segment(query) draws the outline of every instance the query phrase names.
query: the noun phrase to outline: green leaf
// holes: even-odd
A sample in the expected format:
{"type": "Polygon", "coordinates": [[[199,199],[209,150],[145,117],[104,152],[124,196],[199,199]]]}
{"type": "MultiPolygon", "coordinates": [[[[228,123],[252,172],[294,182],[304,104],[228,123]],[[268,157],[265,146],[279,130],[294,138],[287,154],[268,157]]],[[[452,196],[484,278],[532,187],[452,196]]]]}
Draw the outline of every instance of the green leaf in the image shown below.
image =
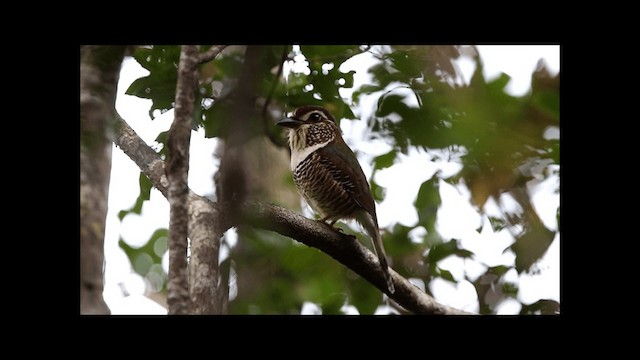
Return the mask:
{"type": "Polygon", "coordinates": [[[300,45],[300,49],[301,51],[309,62],[320,62],[324,63],[333,62],[338,62],[337,66],[360,51],[357,45],[300,45]]]}
{"type": "Polygon", "coordinates": [[[439,188],[439,178],[434,175],[428,180],[423,183],[420,188],[416,199],[414,205],[418,213],[419,224],[425,227],[426,230],[430,233],[436,233],[435,224],[437,217],[437,211],[441,203],[439,188]]]}
{"type": "Polygon", "coordinates": [[[554,164],[560,164],[560,141],[556,139],[552,139],[548,141],[549,146],[548,147],[546,153],[543,157],[544,158],[548,158],[552,160],[554,164]]]}
{"type": "Polygon", "coordinates": [[[384,200],[386,193],[386,188],[378,185],[373,179],[370,182],[371,186],[371,190],[374,200],[380,202],[384,200]]]}
{"type": "MultiPolygon", "coordinates": [[[[380,291],[369,283],[358,276],[356,280],[351,281],[349,288],[350,290],[350,303],[357,308],[360,314],[364,315],[373,314],[378,306],[380,305],[381,301],[380,291]]],[[[346,276],[354,276],[356,275],[350,274],[346,276]]]]}
{"type": "Polygon", "coordinates": [[[386,168],[392,166],[397,155],[397,151],[394,149],[389,152],[385,154],[377,156],[374,160],[374,170],[378,170],[386,168]]]}
{"type": "Polygon", "coordinates": [[[135,80],[126,91],[126,94],[152,100],[152,105],[149,111],[149,115],[153,120],[153,114],[154,110],[159,110],[165,112],[172,108],[175,97],[175,92],[180,51],[180,46],[155,45],[150,48],[139,48],[134,52],[133,56],[139,64],[151,73],[144,77],[135,80]]]}
{"type": "Polygon", "coordinates": [[[489,220],[491,225],[494,232],[497,232],[501,230],[507,226],[507,224],[505,220],[500,218],[493,217],[489,217],[489,220]]]}
{"type": "Polygon", "coordinates": [[[517,298],[518,290],[519,292],[518,283],[506,282],[502,284],[501,290],[504,295],[508,297],[515,298],[517,298]]]}
{"type": "Polygon", "coordinates": [[[417,65],[417,63],[411,53],[411,51],[396,51],[389,55],[389,59],[391,60],[392,66],[409,79],[416,78],[421,76],[421,71],[417,65]]]}
{"type": "Polygon", "coordinates": [[[167,276],[161,266],[162,256],[167,252],[168,233],[168,229],[162,228],[156,230],[151,236],[149,240],[143,246],[136,248],[129,245],[121,238],[118,242],[119,247],[124,250],[135,272],[144,277],[150,282],[153,291],[161,291],[166,285],[167,276]]]}
{"type": "Polygon", "coordinates": [[[385,88],[379,85],[365,84],[364,84],[352,93],[352,102],[354,103],[358,103],[358,101],[362,96],[363,95],[368,95],[375,92],[380,91],[384,89],[385,88]]]}
{"type": "Polygon", "coordinates": [[[352,88],[354,80],[353,79],[353,75],[357,72],[352,70],[346,73],[341,73],[342,75],[342,79],[344,79],[345,83],[341,85],[340,86],[340,87],[345,88],[352,88]]]}
{"type": "Polygon", "coordinates": [[[532,102],[534,106],[543,112],[550,116],[559,121],[560,117],[560,102],[559,93],[555,91],[546,90],[544,91],[539,91],[533,94],[532,98],[532,102]]]}
{"type": "Polygon", "coordinates": [[[160,147],[158,150],[156,147],[156,151],[165,158],[168,154],[167,140],[168,138],[169,130],[167,130],[159,133],[155,140],[159,145],[160,143],[160,147]]]}
{"type": "Polygon", "coordinates": [[[516,257],[515,261],[516,269],[520,273],[530,270],[533,264],[543,257],[555,237],[555,232],[548,229],[541,223],[534,223],[522,234],[517,237],[515,243],[507,248],[510,249],[515,253],[516,257]]]}
{"type": "Polygon", "coordinates": [[[527,305],[523,304],[519,315],[555,315],[559,314],[560,310],[560,305],[556,300],[541,299],[534,303],[527,305]]]}
{"type": "Polygon", "coordinates": [[[325,297],[320,305],[322,309],[322,315],[330,315],[343,314],[341,310],[342,306],[346,303],[346,294],[342,293],[332,293],[325,297]]]}
{"type": "Polygon", "coordinates": [[[453,276],[450,271],[436,267],[437,271],[436,270],[436,275],[444,279],[453,283],[457,283],[457,282],[453,276]]]}
{"type": "Polygon", "coordinates": [[[473,256],[473,252],[459,247],[457,239],[453,239],[448,242],[434,245],[431,247],[427,256],[428,263],[435,265],[439,261],[449,256],[454,255],[458,256],[462,258],[469,258],[473,256]]]}
{"type": "Polygon", "coordinates": [[[512,267],[507,266],[503,265],[497,265],[499,266],[489,267],[486,272],[486,273],[495,275],[499,277],[503,276],[505,273],[509,271],[512,267]]]}
{"type": "Polygon", "coordinates": [[[495,79],[494,79],[487,83],[487,88],[490,89],[497,91],[498,93],[503,92],[504,89],[507,85],[511,79],[511,78],[508,74],[504,73],[501,72],[499,76],[495,79]]]}
{"type": "MultiPolygon", "coordinates": [[[[390,229],[386,228],[382,235],[386,250],[388,256],[394,255],[403,256],[424,251],[423,246],[412,242],[409,236],[409,232],[415,228],[413,227],[408,227],[397,223],[390,229]]],[[[397,271],[403,274],[403,270],[398,267],[397,271]]]]}
{"type": "Polygon", "coordinates": [[[229,124],[228,119],[232,119],[231,115],[233,112],[232,106],[227,102],[219,102],[221,103],[216,103],[210,108],[203,111],[205,117],[202,123],[205,130],[205,138],[221,137],[225,137],[226,124],[229,124]]]}
{"type": "MultiPolygon", "coordinates": [[[[224,53],[214,59],[215,69],[213,79],[220,81],[231,78],[231,79],[238,78],[242,69],[244,61],[244,55],[239,53],[224,53]]],[[[223,88],[223,92],[225,91],[223,88]]]]}
{"type": "Polygon", "coordinates": [[[150,179],[142,172],[140,172],[139,181],[140,191],[136,201],[132,207],[126,210],[122,210],[118,212],[118,217],[120,221],[127,215],[131,213],[140,214],[144,201],[149,200],[150,196],[151,189],[153,185],[150,179]]]}
{"type": "MultiPolygon", "coordinates": [[[[492,314],[497,304],[503,301],[506,296],[503,291],[503,286],[500,286],[500,280],[505,273],[511,269],[511,267],[501,265],[488,268],[485,273],[472,282],[476,290],[479,300],[480,314],[492,314]]],[[[517,290],[508,286],[506,288],[509,297],[515,290],[517,295],[517,290]]]]}

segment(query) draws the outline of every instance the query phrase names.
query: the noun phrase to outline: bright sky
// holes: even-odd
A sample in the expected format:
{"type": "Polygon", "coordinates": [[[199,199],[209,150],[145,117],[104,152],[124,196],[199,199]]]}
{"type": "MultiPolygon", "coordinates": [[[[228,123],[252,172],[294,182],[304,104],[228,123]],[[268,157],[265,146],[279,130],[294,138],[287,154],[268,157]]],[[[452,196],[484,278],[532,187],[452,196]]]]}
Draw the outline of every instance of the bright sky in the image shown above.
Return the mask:
{"type": "MultiPolygon", "coordinates": [[[[152,189],[150,201],[144,203],[141,217],[131,213],[120,222],[116,213],[132,206],[139,193],[138,183],[139,169],[122,151],[114,146],[105,241],[105,284],[104,297],[113,314],[166,314],[166,309],[144,296],[144,280],[132,270],[129,260],[117,244],[120,236],[132,246],[142,246],[157,228],[168,228],[169,216],[168,202],[156,189],[152,189]]],[[[512,238],[506,230],[494,234],[491,226],[485,225],[479,234],[476,230],[484,221],[469,205],[470,194],[466,189],[441,182],[442,205],[439,210],[437,228],[444,238],[460,238],[463,246],[475,253],[477,261],[450,257],[439,262],[440,267],[450,271],[457,280],[464,279],[464,275],[474,279],[487,269],[482,263],[490,266],[513,263],[513,253],[502,254],[503,249],[512,243],[512,238]]],[[[392,167],[376,172],[375,181],[387,189],[385,200],[376,206],[381,227],[397,222],[413,226],[418,220],[413,203],[420,185],[438,170],[453,175],[462,167],[454,162],[433,162],[427,153],[411,150],[408,156],[400,155],[400,160],[392,167]]],[[[477,46],[484,63],[484,78],[493,79],[503,72],[512,76],[506,90],[514,95],[523,95],[529,90],[531,74],[542,57],[554,75],[560,70],[560,46],[477,46]]],[[[148,113],[152,101],[123,94],[132,81],[149,73],[129,57],[123,64],[115,108],[147,144],[153,145],[158,134],[169,129],[173,116],[173,110],[161,115],[150,121],[148,113]]],[[[537,267],[542,271],[537,275],[518,274],[514,269],[505,275],[505,280],[520,281],[519,300],[529,304],[543,298],[560,301],[560,280],[559,234],[537,267]]],[[[212,156],[216,140],[204,138],[203,130],[192,133],[190,157],[189,187],[198,194],[212,193],[212,177],[216,169],[212,156]]],[[[361,155],[360,161],[366,175],[372,173],[371,158],[391,150],[384,142],[364,141],[366,122],[343,120],[341,124],[345,141],[361,155]]],[[[429,286],[438,301],[466,310],[477,312],[477,296],[473,285],[467,281],[460,281],[456,286],[444,280],[435,280],[429,286]]],[[[553,192],[559,187],[559,178],[553,177],[531,188],[533,203],[546,226],[553,230],[557,229],[556,210],[559,205],[559,195],[553,192]]],[[[456,63],[467,82],[470,78],[475,66],[471,60],[463,57],[456,63]]],[[[520,304],[514,300],[507,300],[498,308],[498,313],[510,314],[519,313],[520,304]]],[[[343,64],[341,71],[356,70],[371,61],[364,54],[362,59],[343,64]]],[[[361,71],[354,74],[354,88],[367,81],[369,75],[361,71]]],[[[313,303],[304,303],[302,313],[310,314],[318,313],[319,309],[313,303]]],[[[498,214],[497,205],[488,206],[489,215],[498,214]]],[[[416,237],[427,230],[419,228],[412,235],[416,237]]],[[[409,279],[423,288],[424,284],[418,279],[409,279]]],[[[361,100],[364,106],[375,98],[361,100]]],[[[357,313],[354,308],[348,308],[348,313],[357,313]]],[[[166,255],[163,266],[167,269],[166,255]]],[[[386,308],[377,310],[386,313],[386,308]]]]}

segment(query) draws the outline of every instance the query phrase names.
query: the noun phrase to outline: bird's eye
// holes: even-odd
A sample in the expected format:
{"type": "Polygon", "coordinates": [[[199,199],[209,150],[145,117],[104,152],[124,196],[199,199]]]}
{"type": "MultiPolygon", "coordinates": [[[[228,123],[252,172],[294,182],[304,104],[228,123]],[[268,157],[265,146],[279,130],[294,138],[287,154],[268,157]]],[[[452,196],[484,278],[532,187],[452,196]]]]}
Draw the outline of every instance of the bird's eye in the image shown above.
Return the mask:
{"type": "Polygon", "coordinates": [[[316,113],[311,113],[308,119],[310,121],[319,121],[321,118],[320,114],[316,113]]]}

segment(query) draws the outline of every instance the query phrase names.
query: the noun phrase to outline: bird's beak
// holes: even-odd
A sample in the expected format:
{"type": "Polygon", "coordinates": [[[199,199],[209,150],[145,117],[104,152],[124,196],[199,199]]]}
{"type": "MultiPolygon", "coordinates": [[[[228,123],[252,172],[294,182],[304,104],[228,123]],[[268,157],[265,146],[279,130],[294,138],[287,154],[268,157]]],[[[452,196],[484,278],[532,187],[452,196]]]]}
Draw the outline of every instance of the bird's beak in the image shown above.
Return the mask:
{"type": "Polygon", "coordinates": [[[291,128],[295,128],[303,124],[303,121],[295,119],[289,118],[284,118],[276,123],[277,125],[286,127],[291,128]]]}

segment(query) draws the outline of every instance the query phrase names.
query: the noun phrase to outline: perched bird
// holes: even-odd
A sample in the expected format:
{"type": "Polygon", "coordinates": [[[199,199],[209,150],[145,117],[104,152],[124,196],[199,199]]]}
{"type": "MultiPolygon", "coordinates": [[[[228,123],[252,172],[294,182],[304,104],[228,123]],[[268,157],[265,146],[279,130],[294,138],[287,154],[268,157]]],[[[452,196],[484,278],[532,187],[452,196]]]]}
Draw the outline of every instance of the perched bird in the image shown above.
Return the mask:
{"type": "Polygon", "coordinates": [[[378,226],[375,205],[368,182],[354,153],[344,141],[335,119],[328,110],[320,106],[303,106],[294,110],[290,117],[281,120],[276,124],[289,128],[289,144],[291,151],[291,168],[295,184],[303,197],[313,210],[320,214],[323,222],[329,221],[332,227],[338,219],[354,219],[361,224],[371,239],[390,293],[394,293],[395,289],[390,274],[386,256],[378,226]]]}

